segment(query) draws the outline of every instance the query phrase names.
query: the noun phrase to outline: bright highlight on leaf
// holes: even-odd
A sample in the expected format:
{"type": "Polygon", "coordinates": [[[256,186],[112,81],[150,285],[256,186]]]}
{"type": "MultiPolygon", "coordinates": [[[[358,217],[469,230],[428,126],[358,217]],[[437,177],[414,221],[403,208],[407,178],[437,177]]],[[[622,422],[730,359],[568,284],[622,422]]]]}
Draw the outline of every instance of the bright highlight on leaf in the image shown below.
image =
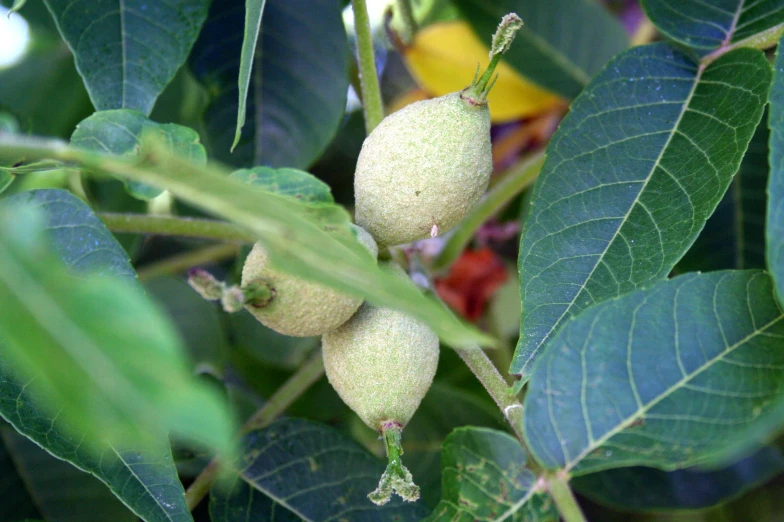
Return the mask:
{"type": "MultiPolygon", "coordinates": [[[[411,46],[405,50],[405,58],[412,73],[425,90],[434,96],[440,96],[463,89],[469,85],[478,68],[483,71],[489,63],[489,49],[479,41],[466,22],[455,21],[432,25],[418,32],[411,46]]],[[[529,82],[502,60],[496,69],[498,79],[487,97],[492,121],[496,122],[513,120],[545,112],[563,103],[561,98],[529,82]]]]}

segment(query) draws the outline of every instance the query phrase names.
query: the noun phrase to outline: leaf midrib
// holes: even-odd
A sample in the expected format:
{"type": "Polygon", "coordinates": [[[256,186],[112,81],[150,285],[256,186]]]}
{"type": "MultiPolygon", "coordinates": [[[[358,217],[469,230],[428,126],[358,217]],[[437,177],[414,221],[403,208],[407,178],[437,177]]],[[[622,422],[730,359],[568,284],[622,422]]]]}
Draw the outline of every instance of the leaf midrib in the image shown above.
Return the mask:
{"type": "MultiPolygon", "coordinates": [[[[637,206],[641,197],[645,192],[655,172],[660,166],[662,160],[686,113],[705,69],[705,65],[699,65],[691,89],[683,104],[677,119],[674,123],[668,137],[642,185],[638,193],[620,222],[613,235],[607,243],[607,247],[600,254],[590,272],[584,280],[585,282],[553,324],[546,334],[535,347],[531,354],[537,354],[563,320],[570,312],[590,281],[597,268],[602,262],[605,256],[618,237],[623,226],[628,220],[632,212],[637,206]]],[[[527,365],[536,355],[532,355],[526,363],[527,365]]]]}
{"type": "MultiPolygon", "coordinates": [[[[761,327],[755,329],[734,344],[726,346],[724,350],[718,353],[689,374],[684,376],[652,400],[629,416],[627,420],[594,441],[594,444],[590,444],[568,464],[564,468],[567,472],[571,470],[593,451],[600,447],[611,438],[627,428],[660,402],[679,390],[714,364],[742,346],[756,336],[761,334],[784,319],[784,314],[780,313],[777,317],[761,327]]],[[[724,278],[716,283],[714,290],[714,313],[717,317],[715,305],[716,290],[724,278]]],[[[635,317],[640,308],[646,303],[644,301],[635,307],[635,317]]],[[[677,299],[677,295],[682,287],[678,287],[672,303],[677,299]]],[[[586,414],[586,423],[591,422],[586,414]]],[[[721,324],[717,321],[717,325],[721,328],[721,324]]]]}

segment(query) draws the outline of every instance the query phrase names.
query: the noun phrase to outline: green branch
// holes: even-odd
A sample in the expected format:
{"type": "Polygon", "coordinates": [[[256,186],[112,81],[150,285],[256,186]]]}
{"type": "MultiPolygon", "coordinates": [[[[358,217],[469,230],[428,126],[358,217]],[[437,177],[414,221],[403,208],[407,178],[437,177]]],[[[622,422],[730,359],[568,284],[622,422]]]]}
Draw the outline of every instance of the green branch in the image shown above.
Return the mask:
{"type": "MultiPolygon", "coordinates": [[[[316,382],[320,379],[324,372],[323,359],[320,349],[311,358],[293,374],[241,428],[240,435],[244,435],[251,431],[266,427],[316,382]]],[[[197,477],[185,492],[186,504],[191,511],[196,508],[201,501],[208,493],[221,471],[218,459],[213,459],[197,477]]]]}
{"type": "Polygon", "coordinates": [[[384,119],[384,110],[376,68],[375,55],[366,0],[352,0],[352,6],[354,15],[356,36],[359,61],[359,71],[361,83],[362,97],[366,128],[368,135],[384,119]]]}
{"type": "Polygon", "coordinates": [[[166,258],[162,260],[144,265],[137,269],[137,275],[139,279],[143,281],[162,276],[176,274],[184,272],[193,267],[205,264],[211,262],[221,261],[236,256],[238,252],[238,245],[231,243],[223,243],[201,249],[193,250],[166,258]]]}
{"type": "Polygon", "coordinates": [[[97,215],[111,231],[120,233],[146,234],[208,239],[226,242],[253,243],[257,240],[254,234],[245,228],[229,222],[207,219],[159,215],[108,213],[97,213],[97,215]]]}

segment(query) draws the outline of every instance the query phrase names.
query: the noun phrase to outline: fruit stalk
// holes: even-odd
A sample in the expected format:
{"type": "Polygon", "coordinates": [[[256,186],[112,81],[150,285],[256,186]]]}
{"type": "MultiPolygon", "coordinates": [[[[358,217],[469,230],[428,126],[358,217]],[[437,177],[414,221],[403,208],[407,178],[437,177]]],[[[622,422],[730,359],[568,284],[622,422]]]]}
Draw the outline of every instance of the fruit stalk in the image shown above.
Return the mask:
{"type": "Polygon", "coordinates": [[[368,134],[380,123],[384,116],[383,106],[376,68],[375,55],[366,0],[352,0],[352,7],[354,16],[357,44],[359,69],[366,129],[368,134]]]}
{"type": "Polygon", "coordinates": [[[414,484],[411,473],[402,463],[401,457],[403,453],[401,442],[402,426],[396,422],[387,422],[382,427],[382,434],[388,458],[388,465],[379,482],[378,488],[369,494],[368,498],[377,505],[387,504],[394,492],[406,501],[417,501],[420,495],[419,487],[414,484]]]}

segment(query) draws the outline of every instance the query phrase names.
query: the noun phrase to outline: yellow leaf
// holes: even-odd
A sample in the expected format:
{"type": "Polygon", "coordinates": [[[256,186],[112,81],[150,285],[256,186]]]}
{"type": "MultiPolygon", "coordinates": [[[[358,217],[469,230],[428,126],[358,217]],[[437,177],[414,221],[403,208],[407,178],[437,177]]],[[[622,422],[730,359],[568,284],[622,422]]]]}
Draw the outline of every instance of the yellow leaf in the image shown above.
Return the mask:
{"type": "MultiPolygon", "coordinates": [[[[463,89],[470,84],[479,65],[481,74],[489,63],[489,50],[474,34],[465,21],[451,21],[428,26],[418,32],[412,44],[404,52],[408,67],[411,73],[424,90],[436,97],[463,89]]],[[[497,68],[498,80],[488,96],[491,119],[495,122],[509,121],[542,113],[563,102],[561,98],[529,82],[502,60],[497,68]]],[[[525,45],[521,41],[515,45],[525,45]]]]}

